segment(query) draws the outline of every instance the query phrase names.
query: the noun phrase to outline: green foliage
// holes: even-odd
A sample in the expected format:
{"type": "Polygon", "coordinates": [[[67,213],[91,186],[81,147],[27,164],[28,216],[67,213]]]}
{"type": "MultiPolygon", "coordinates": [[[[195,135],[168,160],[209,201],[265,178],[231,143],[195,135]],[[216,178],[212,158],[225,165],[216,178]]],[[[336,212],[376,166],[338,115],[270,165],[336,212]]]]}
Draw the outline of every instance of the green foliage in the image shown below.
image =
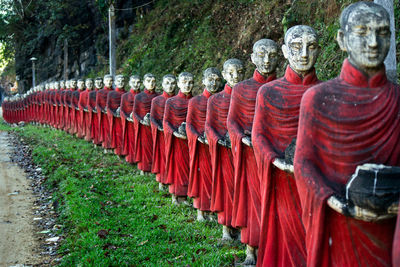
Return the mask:
{"type": "Polygon", "coordinates": [[[38,127],[28,126],[14,130],[33,148],[33,158],[35,163],[40,165],[46,178],[46,186],[54,192],[52,200],[58,202],[58,223],[63,226],[59,234],[65,237],[61,247],[62,260],[59,266],[188,266],[232,266],[236,257],[243,260],[245,247],[238,243],[227,245],[218,244],[222,233],[222,227],[215,222],[198,223],[194,209],[186,206],[175,206],[171,204],[170,194],[159,190],[154,175],[139,175],[137,168],[114,155],[104,155],[102,149],[94,148],[91,143],[72,137],[61,131],[38,127]]]}

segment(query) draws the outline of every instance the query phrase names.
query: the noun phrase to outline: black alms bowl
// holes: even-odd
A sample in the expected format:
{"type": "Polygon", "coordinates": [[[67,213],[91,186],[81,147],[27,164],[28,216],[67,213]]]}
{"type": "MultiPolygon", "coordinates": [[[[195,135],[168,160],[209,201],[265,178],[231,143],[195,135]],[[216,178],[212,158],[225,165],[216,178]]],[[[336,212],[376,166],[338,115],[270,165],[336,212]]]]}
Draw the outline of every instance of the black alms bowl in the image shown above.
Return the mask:
{"type": "Polygon", "coordinates": [[[346,186],[346,199],[355,205],[375,212],[379,214],[386,214],[388,207],[399,201],[400,183],[400,167],[396,167],[373,164],[365,164],[358,167],[346,186]]]}

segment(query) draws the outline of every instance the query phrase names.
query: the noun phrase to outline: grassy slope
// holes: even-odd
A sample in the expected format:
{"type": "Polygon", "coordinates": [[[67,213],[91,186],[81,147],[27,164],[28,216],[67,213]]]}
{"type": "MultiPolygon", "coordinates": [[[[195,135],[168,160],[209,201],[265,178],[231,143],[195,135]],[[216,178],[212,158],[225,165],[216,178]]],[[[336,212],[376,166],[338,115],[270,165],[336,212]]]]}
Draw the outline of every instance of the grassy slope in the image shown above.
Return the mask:
{"type": "MultiPolygon", "coordinates": [[[[218,241],[222,232],[221,226],[212,222],[200,223],[195,220],[195,210],[186,206],[178,207],[172,205],[170,195],[159,191],[154,175],[141,176],[135,166],[126,163],[114,155],[103,155],[101,148],[95,148],[87,142],[70,136],[63,132],[40,127],[28,126],[13,130],[33,146],[33,156],[35,163],[40,165],[48,178],[46,183],[49,189],[56,189],[53,199],[58,202],[59,223],[63,225],[61,232],[66,238],[63,242],[61,252],[65,256],[60,266],[187,266],[231,266],[237,257],[244,258],[244,245],[219,246],[218,241]]],[[[9,130],[11,129],[0,123],[0,130],[9,130]]]]}
{"type": "MultiPolygon", "coordinates": [[[[132,34],[124,41],[120,41],[118,48],[118,59],[119,71],[128,75],[135,73],[143,75],[148,72],[156,74],[159,78],[168,73],[178,74],[183,71],[192,72],[196,77],[196,92],[200,92],[202,71],[208,67],[215,66],[221,68],[224,61],[232,57],[241,58],[246,64],[246,77],[251,77],[254,67],[250,61],[250,55],[253,43],[257,40],[263,38],[270,38],[277,41],[280,46],[283,42],[283,34],[287,28],[299,24],[305,24],[315,27],[320,34],[321,54],[316,66],[319,79],[326,80],[338,75],[344,55],[340,50],[335,40],[335,36],[338,28],[338,19],[342,8],[355,0],[300,0],[292,1],[278,0],[258,1],[250,0],[228,1],[218,0],[214,1],[204,0],[185,1],[181,0],[159,0],[152,11],[147,14],[134,25],[132,34]]],[[[278,76],[283,75],[286,62],[282,55],[278,69],[278,76]]]]}

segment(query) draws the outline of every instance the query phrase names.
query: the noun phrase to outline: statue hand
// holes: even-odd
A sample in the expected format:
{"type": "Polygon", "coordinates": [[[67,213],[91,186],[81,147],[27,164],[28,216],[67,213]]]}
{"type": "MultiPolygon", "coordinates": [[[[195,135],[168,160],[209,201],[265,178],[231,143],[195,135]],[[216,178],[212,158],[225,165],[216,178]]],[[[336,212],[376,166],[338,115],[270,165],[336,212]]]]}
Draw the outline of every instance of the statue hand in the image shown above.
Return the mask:
{"type": "Polygon", "coordinates": [[[250,147],[252,147],[252,143],[250,138],[249,136],[245,136],[242,138],[242,142],[246,145],[250,147]]]}
{"type": "Polygon", "coordinates": [[[163,131],[163,130],[162,126],[158,126],[157,128],[159,131],[163,131]]]}
{"type": "Polygon", "coordinates": [[[115,112],[118,117],[120,116],[120,107],[118,107],[115,112]]]}
{"type": "Polygon", "coordinates": [[[280,158],[275,158],[272,163],[273,163],[273,165],[283,171],[284,171],[292,173],[294,172],[294,168],[293,165],[286,163],[284,159],[280,158]]]}
{"type": "Polygon", "coordinates": [[[327,203],[331,208],[337,212],[355,219],[364,221],[369,222],[374,222],[394,217],[398,214],[393,214],[389,213],[385,214],[377,214],[373,211],[353,205],[349,205],[346,201],[342,199],[338,196],[332,195],[332,196],[328,198],[327,203]]]}
{"type": "Polygon", "coordinates": [[[198,136],[197,140],[201,143],[205,144],[205,140],[207,140],[202,136],[198,136]]]}
{"type": "Polygon", "coordinates": [[[184,135],[176,131],[173,132],[173,133],[175,137],[182,139],[186,139],[188,138],[184,135]]]}

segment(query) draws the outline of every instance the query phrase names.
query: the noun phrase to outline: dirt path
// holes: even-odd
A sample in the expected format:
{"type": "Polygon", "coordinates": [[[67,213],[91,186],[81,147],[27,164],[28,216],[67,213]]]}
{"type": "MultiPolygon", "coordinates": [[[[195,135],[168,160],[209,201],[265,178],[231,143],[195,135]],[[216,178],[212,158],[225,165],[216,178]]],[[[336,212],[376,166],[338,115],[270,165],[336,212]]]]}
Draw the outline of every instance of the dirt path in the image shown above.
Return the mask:
{"type": "Polygon", "coordinates": [[[34,235],[33,217],[32,213],[33,199],[32,193],[29,189],[29,185],[24,171],[16,164],[10,161],[10,155],[13,151],[9,145],[8,134],[4,132],[0,132],[0,266],[10,266],[18,264],[30,265],[34,265],[40,262],[37,251],[38,245],[34,235]]]}

